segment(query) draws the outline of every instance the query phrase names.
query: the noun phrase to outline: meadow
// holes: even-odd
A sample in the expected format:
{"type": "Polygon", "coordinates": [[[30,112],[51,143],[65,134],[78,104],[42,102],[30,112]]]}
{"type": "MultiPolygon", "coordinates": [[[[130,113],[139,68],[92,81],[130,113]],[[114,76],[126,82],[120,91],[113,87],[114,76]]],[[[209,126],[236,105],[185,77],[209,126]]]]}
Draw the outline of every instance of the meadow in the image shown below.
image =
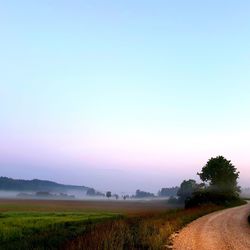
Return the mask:
{"type": "Polygon", "coordinates": [[[97,213],[63,212],[52,213],[48,212],[2,212],[0,215],[0,249],[56,249],[62,245],[66,240],[70,240],[86,231],[91,224],[109,219],[116,218],[118,215],[105,213],[97,213]]]}
{"type": "Polygon", "coordinates": [[[0,199],[0,212],[13,211],[31,211],[35,212],[39,211],[44,212],[94,212],[110,212],[130,214],[134,214],[144,212],[157,212],[164,211],[171,208],[176,208],[176,205],[167,204],[166,200],[125,200],[127,201],[119,200],[81,200],[51,200],[13,199],[0,199]]]}
{"type": "Polygon", "coordinates": [[[104,201],[74,201],[18,200],[5,199],[0,201],[0,249],[108,249],[162,249],[166,244],[170,244],[169,237],[172,233],[178,230],[184,225],[202,215],[221,208],[213,205],[205,206],[201,208],[189,209],[175,208],[164,201],[114,201],[110,200],[104,201]]]}

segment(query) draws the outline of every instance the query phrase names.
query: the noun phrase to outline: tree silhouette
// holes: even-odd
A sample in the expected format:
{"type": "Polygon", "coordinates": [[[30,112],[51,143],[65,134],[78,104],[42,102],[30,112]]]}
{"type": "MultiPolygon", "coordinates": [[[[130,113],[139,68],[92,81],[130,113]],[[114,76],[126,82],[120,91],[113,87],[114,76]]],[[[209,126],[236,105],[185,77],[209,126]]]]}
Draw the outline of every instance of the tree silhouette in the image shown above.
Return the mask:
{"type": "Polygon", "coordinates": [[[109,198],[111,197],[111,191],[107,191],[106,193],[106,197],[109,198]]]}
{"type": "Polygon", "coordinates": [[[231,161],[226,159],[222,156],[217,156],[217,157],[209,159],[207,163],[202,169],[200,173],[197,173],[201,179],[202,181],[206,182],[210,185],[210,189],[216,190],[222,192],[237,195],[239,194],[240,189],[237,185],[237,180],[239,176],[239,173],[235,167],[231,162],[231,161]]]}
{"type": "Polygon", "coordinates": [[[179,189],[177,193],[177,196],[179,196],[179,200],[180,202],[184,202],[186,199],[191,197],[194,191],[196,191],[199,187],[200,185],[196,183],[196,181],[192,179],[188,179],[190,180],[184,180],[181,184],[179,189]]]}

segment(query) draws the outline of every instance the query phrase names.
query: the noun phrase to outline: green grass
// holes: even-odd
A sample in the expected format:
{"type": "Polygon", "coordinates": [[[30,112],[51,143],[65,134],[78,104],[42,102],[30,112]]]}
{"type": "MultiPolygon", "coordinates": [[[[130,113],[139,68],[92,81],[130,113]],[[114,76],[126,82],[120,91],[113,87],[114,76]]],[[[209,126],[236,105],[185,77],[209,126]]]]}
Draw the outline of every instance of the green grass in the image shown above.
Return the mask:
{"type": "Polygon", "coordinates": [[[15,250],[22,249],[56,249],[65,242],[71,240],[77,236],[88,231],[91,226],[98,222],[103,222],[103,221],[119,217],[119,215],[114,213],[104,213],[100,212],[94,213],[66,212],[58,212],[54,213],[48,212],[4,212],[0,214],[0,249],[11,249],[15,250]]]}

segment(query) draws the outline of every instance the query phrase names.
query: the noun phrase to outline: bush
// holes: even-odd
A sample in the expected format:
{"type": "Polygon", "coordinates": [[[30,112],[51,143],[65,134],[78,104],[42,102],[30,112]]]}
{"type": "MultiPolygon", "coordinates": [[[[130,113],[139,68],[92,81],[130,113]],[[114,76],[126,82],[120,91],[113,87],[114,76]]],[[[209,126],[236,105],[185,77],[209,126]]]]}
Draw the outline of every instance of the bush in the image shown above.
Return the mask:
{"type": "Polygon", "coordinates": [[[171,195],[169,199],[168,200],[169,205],[170,204],[175,204],[173,205],[177,204],[181,204],[181,203],[176,197],[172,196],[171,195]]]}
{"type": "Polygon", "coordinates": [[[205,190],[199,190],[201,191],[194,192],[192,196],[185,201],[185,208],[189,208],[199,206],[204,204],[208,204],[212,203],[213,204],[220,205],[228,207],[245,204],[245,201],[241,199],[237,196],[217,191],[205,190]]]}

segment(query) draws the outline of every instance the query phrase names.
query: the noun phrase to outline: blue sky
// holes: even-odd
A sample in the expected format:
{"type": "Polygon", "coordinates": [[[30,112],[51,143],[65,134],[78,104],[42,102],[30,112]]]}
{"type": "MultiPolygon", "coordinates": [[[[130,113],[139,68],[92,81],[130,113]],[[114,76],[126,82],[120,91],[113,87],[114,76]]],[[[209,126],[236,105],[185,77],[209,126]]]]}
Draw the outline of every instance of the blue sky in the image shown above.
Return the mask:
{"type": "Polygon", "coordinates": [[[0,1],[0,29],[1,33],[0,46],[0,139],[0,175],[24,178],[45,178],[63,182],[88,185],[104,190],[108,189],[130,191],[138,187],[154,191],[163,186],[177,185],[184,178],[193,178],[210,157],[222,154],[233,161],[241,173],[241,185],[247,185],[250,177],[248,173],[249,164],[250,128],[249,110],[250,106],[250,73],[249,69],[250,47],[250,3],[246,1],[39,1],[0,1]]]}

